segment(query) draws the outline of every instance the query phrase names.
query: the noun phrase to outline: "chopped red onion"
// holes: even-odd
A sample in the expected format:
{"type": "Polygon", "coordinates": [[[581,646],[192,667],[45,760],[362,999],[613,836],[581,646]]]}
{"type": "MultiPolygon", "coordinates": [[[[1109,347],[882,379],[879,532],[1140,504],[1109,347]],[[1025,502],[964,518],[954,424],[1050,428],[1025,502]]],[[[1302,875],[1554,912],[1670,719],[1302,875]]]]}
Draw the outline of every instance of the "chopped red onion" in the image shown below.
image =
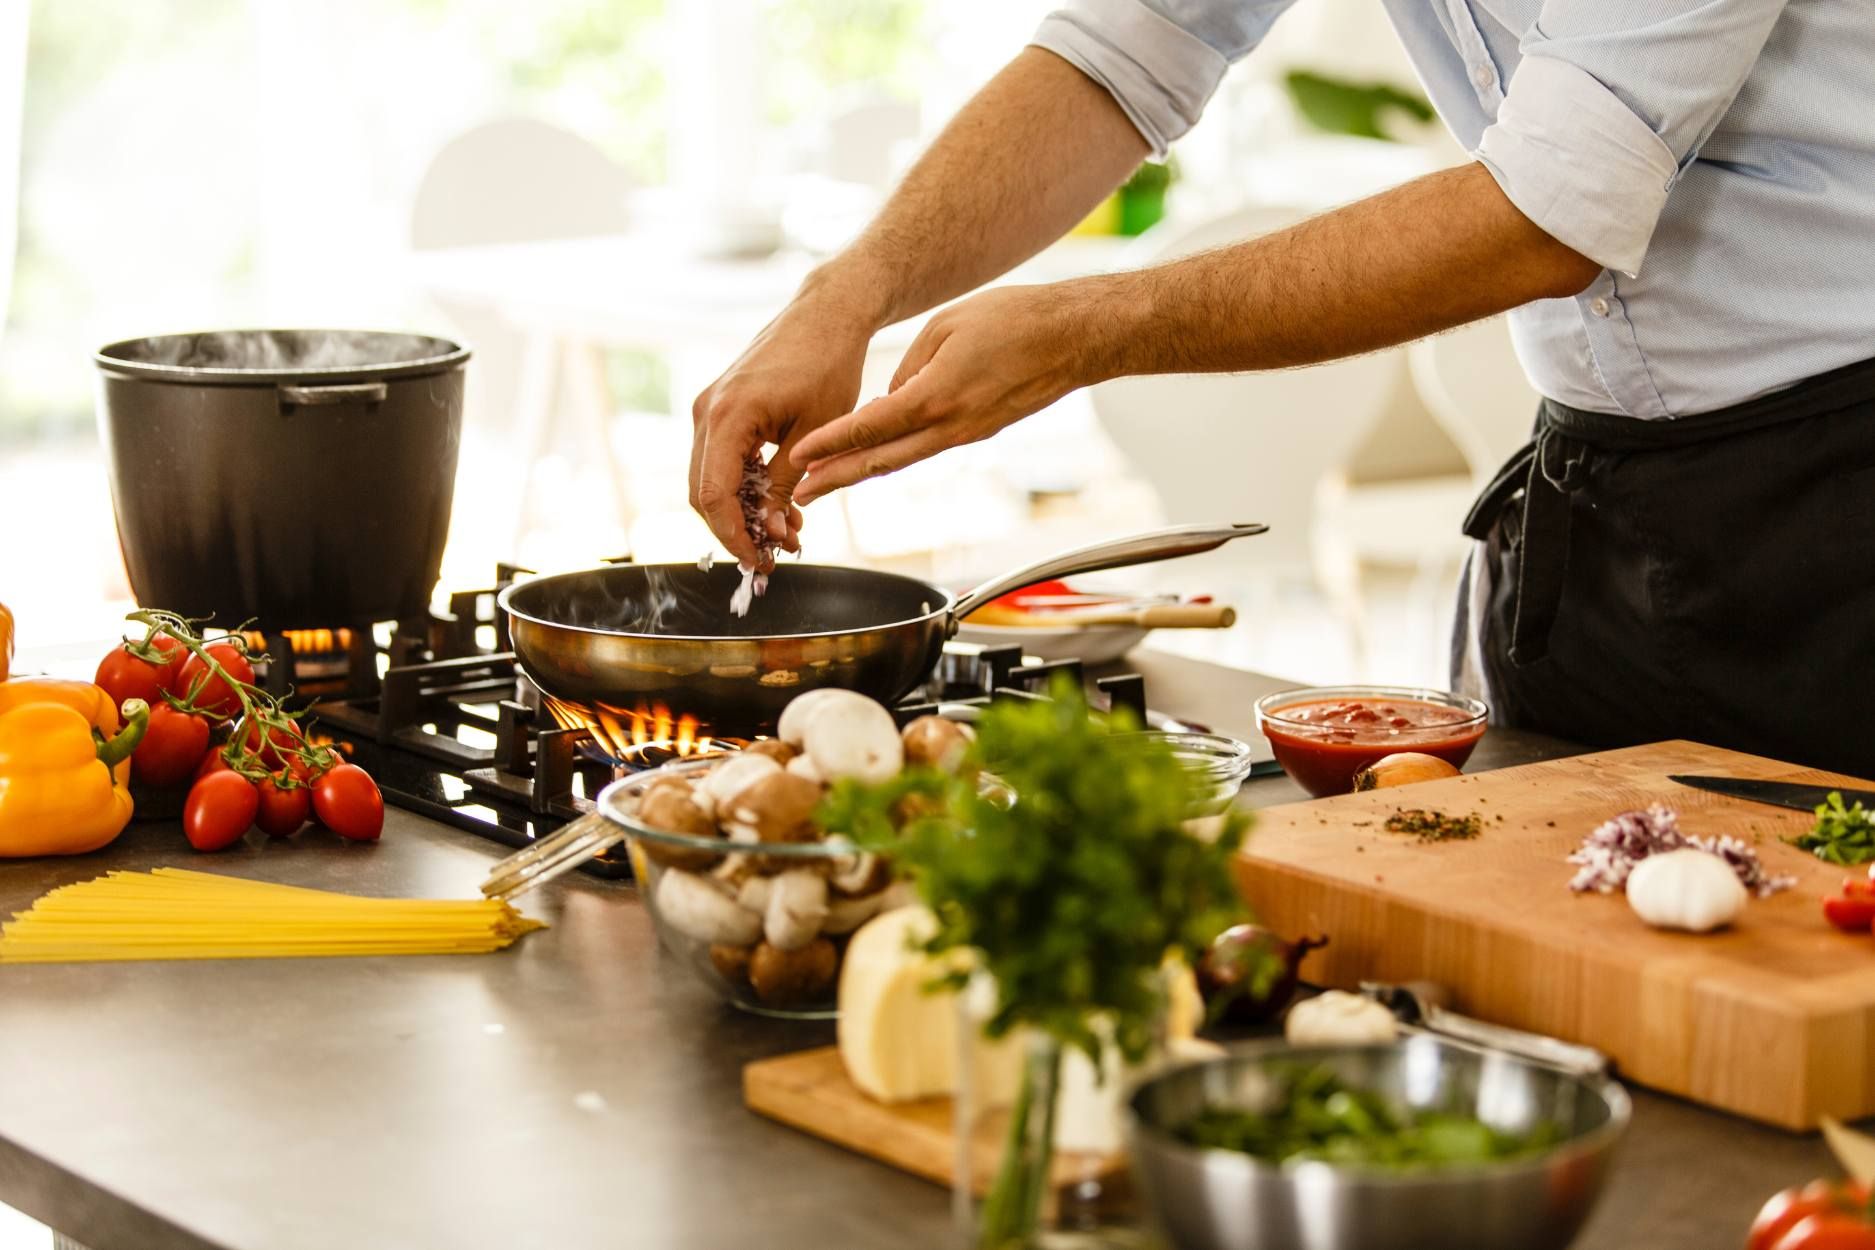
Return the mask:
{"type": "Polygon", "coordinates": [[[1755,851],[1738,838],[1728,835],[1704,837],[1682,833],[1676,812],[1658,803],[1642,811],[1630,811],[1613,817],[1592,831],[1567,861],[1581,867],[1569,884],[1572,890],[1610,893],[1623,888],[1633,867],[1648,856],[1677,849],[1698,849],[1718,856],[1732,868],[1745,888],[1756,897],[1764,898],[1796,884],[1793,876],[1772,876],[1766,873],[1755,851]]]}
{"type": "MultiPolygon", "coordinates": [[[[746,530],[757,551],[760,564],[772,565],[779,546],[769,535],[764,509],[771,478],[757,450],[745,459],[742,479],[737,492],[746,530]]],[[[758,565],[740,564],[741,580],[731,599],[730,610],[737,617],[746,616],[755,597],[765,594],[769,575],[758,571],[758,565]]]]}

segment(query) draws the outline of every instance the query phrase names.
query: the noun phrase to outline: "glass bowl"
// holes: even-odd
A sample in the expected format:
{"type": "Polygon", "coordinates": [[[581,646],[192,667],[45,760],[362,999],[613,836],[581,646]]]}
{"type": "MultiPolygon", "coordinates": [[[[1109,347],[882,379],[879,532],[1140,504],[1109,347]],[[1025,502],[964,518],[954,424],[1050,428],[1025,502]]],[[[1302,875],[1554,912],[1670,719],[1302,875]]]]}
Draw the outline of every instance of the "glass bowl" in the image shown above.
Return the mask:
{"type": "Polygon", "coordinates": [[[1194,799],[1192,815],[1199,816],[1220,813],[1231,804],[1253,767],[1252,746],[1228,736],[1207,733],[1148,730],[1115,735],[1118,740],[1149,740],[1165,743],[1179,761],[1195,772],[1202,781],[1202,789],[1194,799]]]}
{"type": "Polygon", "coordinates": [[[1457,694],[1425,688],[1352,685],[1303,688],[1265,696],[1255,706],[1258,725],[1286,773],[1315,798],[1351,792],[1355,775],[1386,756],[1404,751],[1436,756],[1461,769],[1486,729],[1489,711],[1483,702],[1457,694]],[[1371,723],[1359,725],[1325,724],[1298,715],[1305,707],[1333,703],[1363,704],[1382,713],[1371,723]],[[1383,710],[1389,706],[1417,704],[1441,709],[1442,723],[1428,726],[1397,726],[1383,710]]]}
{"type": "Polygon", "coordinates": [[[801,843],[734,841],[726,838],[686,835],[649,828],[636,819],[637,807],[648,787],[671,775],[695,782],[734,755],[673,762],[610,784],[597,798],[601,813],[626,829],[631,865],[662,945],[729,1003],[755,1014],[798,1019],[833,1019],[840,968],[850,934],[874,914],[913,901],[908,889],[894,879],[889,863],[840,839],[801,843]],[[828,916],[811,939],[784,952],[767,940],[766,908],[752,906],[784,880],[800,882],[794,873],[826,879],[828,916]]]}

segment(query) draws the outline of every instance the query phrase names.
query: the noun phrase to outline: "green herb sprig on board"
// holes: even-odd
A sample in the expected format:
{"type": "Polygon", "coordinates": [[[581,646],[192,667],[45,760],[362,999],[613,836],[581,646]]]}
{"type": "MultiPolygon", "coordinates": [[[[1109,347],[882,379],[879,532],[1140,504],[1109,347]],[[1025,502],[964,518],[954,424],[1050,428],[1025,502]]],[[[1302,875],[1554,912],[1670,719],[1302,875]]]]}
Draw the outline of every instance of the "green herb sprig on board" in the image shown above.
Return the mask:
{"type": "Polygon", "coordinates": [[[1790,840],[1791,844],[1808,851],[1825,862],[1847,866],[1875,861],[1875,815],[1868,812],[1860,801],[1847,807],[1840,792],[1831,792],[1826,802],[1816,808],[1816,823],[1810,831],[1790,840]]]}
{"type": "Polygon", "coordinates": [[[981,716],[969,764],[960,777],[915,770],[877,787],[841,782],[821,812],[824,827],[845,830],[861,845],[889,853],[937,916],[938,929],[925,948],[931,953],[970,948],[997,985],[998,1002],[985,1030],[995,1037],[1023,1025],[1044,1031],[1098,1061],[1103,1041],[1095,1019],[1105,1020],[1117,1049],[1130,1060],[1140,1059],[1150,1046],[1163,992],[1159,971],[1168,953],[1180,952],[1193,967],[1214,935],[1244,915],[1228,868],[1249,823],[1241,813],[1228,816],[1215,839],[1195,837],[1183,827],[1200,783],[1164,744],[1148,737],[1117,737],[1138,727],[1126,715],[1091,715],[1078,687],[1064,680],[1047,701],[996,703],[981,716]],[[1008,786],[1007,792],[981,786],[972,774],[979,766],[1008,786]],[[895,828],[913,795],[919,814],[895,828]]]}

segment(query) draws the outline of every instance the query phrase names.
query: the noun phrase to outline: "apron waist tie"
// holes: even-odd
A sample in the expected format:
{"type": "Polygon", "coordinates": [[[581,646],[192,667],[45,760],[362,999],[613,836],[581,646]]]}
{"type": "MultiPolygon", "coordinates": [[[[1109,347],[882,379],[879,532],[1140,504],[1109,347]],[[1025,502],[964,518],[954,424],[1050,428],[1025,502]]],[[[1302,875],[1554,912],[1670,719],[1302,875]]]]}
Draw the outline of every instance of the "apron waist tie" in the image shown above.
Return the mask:
{"type": "Polygon", "coordinates": [[[1561,608],[1568,558],[1572,494],[1586,484],[1595,465],[1606,453],[1641,453],[1681,448],[1831,412],[1865,399],[1875,387],[1875,359],[1845,366],[1731,407],[1693,416],[1659,420],[1646,420],[1573,408],[1546,398],[1540,402],[1535,438],[1507,462],[1485,489],[1466,518],[1463,532],[1472,539],[1485,540],[1518,491],[1524,492],[1516,597],[1509,656],[1519,667],[1536,662],[1548,653],[1549,634],[1561,608]]]}
{"type": "Polygon", "coordinates": [[[1520,489],[1524,494],[1521,525],[1523,558],[1519,561],[1510,657],[1519,666],[1536,662],[1547,654],[1549,635],[1561,607],[1569,550],[1570,496],[1586,482],[1596,453],[1592,446],[1560,430],[1544,414],[1534,440],[1514,455],[1485,489],[1466,518],[1463,531],[1472,538],[1484,541],[1495,521],[1520,489]]]}

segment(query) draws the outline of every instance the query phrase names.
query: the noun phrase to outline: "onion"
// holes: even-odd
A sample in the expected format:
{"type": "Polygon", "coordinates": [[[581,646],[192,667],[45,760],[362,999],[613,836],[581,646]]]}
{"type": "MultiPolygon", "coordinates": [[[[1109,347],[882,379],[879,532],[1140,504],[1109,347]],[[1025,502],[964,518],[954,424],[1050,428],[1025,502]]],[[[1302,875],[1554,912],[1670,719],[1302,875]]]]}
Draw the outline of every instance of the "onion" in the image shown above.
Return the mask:
{"type": "Polygon", "coordinates": [[[1259,925],[1241,924],[1224,930],[1211,944],[1195,970],[1210,1018],[1215,1022],[1254,1024],[1271,1021],[1285,1009],[1296,992],[1300,964],[1309,951],[1328,945],[1326,936],[1290,941],[1259,925]]]}
{"type": "Polygon", "coordinates": [[[1366,791],[1452,777],[1460,775],[1460,770],[1444,759],[1428,754],[1413,752],[1402,752],[1386,756],[1354,775],[1354,791],[1366,791]]]}

